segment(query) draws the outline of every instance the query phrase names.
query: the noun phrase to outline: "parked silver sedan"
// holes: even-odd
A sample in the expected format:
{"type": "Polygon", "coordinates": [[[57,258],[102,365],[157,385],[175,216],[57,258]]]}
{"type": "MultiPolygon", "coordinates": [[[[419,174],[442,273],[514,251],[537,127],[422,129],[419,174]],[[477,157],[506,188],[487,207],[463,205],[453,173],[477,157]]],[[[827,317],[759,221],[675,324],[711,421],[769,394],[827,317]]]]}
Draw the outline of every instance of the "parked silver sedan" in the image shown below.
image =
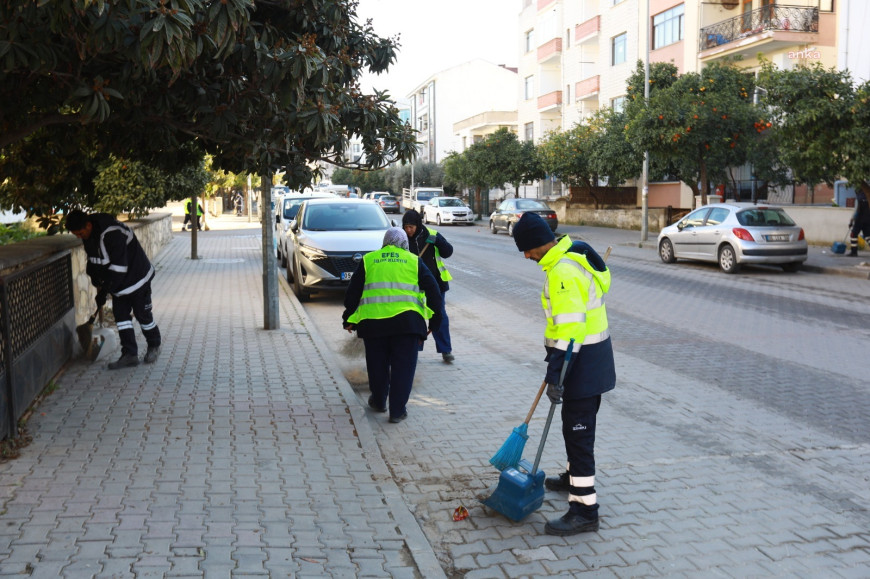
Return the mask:
{"type": "Polygon", "coordinates": [[[807,258],[807,243],[803,230],[779,207],[734,202],[707,205],[693,211],[674,224],[663,228],[658,237],[658,249],[661,260],[666,263],[672,263],[679,259],[685,259],[714,262],[726,273],[736,273],[743,264],[761,264],[778,265],[788,272],[796,272],[807,258]]]}

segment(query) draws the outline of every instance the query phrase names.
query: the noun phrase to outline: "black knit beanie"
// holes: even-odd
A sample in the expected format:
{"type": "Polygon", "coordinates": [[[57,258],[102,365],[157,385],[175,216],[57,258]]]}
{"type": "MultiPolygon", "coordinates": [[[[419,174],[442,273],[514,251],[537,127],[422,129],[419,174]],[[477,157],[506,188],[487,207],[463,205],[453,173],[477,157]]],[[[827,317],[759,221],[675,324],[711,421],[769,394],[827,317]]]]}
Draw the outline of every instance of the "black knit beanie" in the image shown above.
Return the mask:
{"type": "Polygon", "coordinates": [[[513,237],[519,251],[524,252],[540,247],[550,242],[555,240],[555,235],[545,221],[538,214],[530,212],[525,212],[513,228],[513,237]]]}
{"type": "Polygon", "coordinates": [[[416,210],[410,209],[404,213],[402,220],[402,225],[414,225],[419,228],[423,226],[421,215],[416,210]]]}

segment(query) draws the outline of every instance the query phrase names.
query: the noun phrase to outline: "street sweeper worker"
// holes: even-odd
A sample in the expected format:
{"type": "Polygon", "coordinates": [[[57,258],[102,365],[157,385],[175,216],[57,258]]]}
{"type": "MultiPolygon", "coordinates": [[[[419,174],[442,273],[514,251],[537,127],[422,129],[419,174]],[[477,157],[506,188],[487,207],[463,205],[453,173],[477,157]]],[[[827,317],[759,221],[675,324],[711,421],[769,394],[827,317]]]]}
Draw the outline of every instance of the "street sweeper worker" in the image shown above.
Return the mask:
{"type": "Polygon", "coordinates": [[[446,310],[446,293],[449,289],[449,281],[453,279],[444,262],[444,258],[449,258],[453,253],[453,247],[441,233],[424,225],[420,213],[415,210],[411,209],[405,212],[402,219],[402,227],[409,238],[409,251],[421,257],[437,281],[442,296],[441,316],[442,320],[439,329],[433,333],[437,353],[442,353],[442,360],[446,363],[452,363],[455,358],[452,352],[452,345],[449,330],[449,320],[446,310]]]}
{"type": "Polygon", "coordinates": [[[610,273],[601,257],[587,243],[571,240],[567,235],[557,241],[551,229],[539,215],[526,211],[515,225],[513,237],[518,249],[541,266],[546,276],[541,298],[546,320],[545,338],[547,395],[554,404],[561,404],[562,431],[567,455],[566,471],[545,481],[548,490],[568,492],[569,511],[564,515],[545,524],[545,533],[563,536],[598,530],[599,522],[595,478],[594,446],[597,414],[601,401],[601,395],[615,387],[615,366],[604,300],[611,283],[610,273]],[[570,338],[575,340],[572,354],[562,388],[559,384],[560,374],[570,338]]]}
{"type": "Polygon", "coordinates": [[[345,294],[343,320],[343,327],[363,339],[370,393],[368,406],[379,413],[389,410],[389,423],[399,423],[408,417],[406,404],[410,397],[418,356],[418,347],[430,332],[436,331],[440,323],[441,296],[435,278],[419,257],[408,250],[408,239],[402,228],[392,227],[385,232],[382,249],[369,252],[363,258],[353,275],[345,294]]]}
{"type": "Polygon", "coordinates": [[[859,188],[856,192],[856,208],[849,223],[850,233],[850,252],[847,256],[854,257],[858,257],[859,235],[863,233],[865,240],[870,239],[870,205],[867,197],[863,190],[859,188]]]}
{"type": "Polygon", "coordinates": [[[153,317],[151,294],[151,284],[155,271],[132,230],[127,226],[106,213],[87,214],[79,210],[72,210],[66,216],[66,228],[82,241],[87,257],[86,272],[97,289],[96,304],[99,309],[105,305],[108,294],[112,295],[112,307],[122,348],[120,359],[107,365],[112,370],[139,365],[138,350],[132,319],[133,315],[138,322],[148,345],[144,359],[144,363],[153,363],[158,359],[161,342],[160,330],[153,317]]]}

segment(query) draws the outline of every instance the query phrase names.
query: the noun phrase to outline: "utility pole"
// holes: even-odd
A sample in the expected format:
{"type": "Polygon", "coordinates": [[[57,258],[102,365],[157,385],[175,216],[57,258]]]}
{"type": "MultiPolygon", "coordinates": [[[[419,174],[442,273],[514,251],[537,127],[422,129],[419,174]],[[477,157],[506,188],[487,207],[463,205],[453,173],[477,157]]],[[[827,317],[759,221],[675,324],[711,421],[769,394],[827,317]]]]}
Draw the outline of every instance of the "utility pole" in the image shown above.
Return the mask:
{"type": "MultiPolygon", "coordinates": [[[[642,177],[642,212],[641,235],[641,242],[648,241],[648,204],[649,182],[649,151],[645,149],[644,154],[642,177]]],[[[645,19],[646,23],[645,48],[644,71],[645,75],[644,80],[644,92],[645,104],[648,108],[650,87],[649,76],[650,62],[649,64],[650,40],[650,27],[651,23],[650,14],[650,5],[649,0],[647,0],[645,19]]]]}
{"type": "Polygon", "coordinates": [[[260,214],[262,231],[263,277],[264,312],[264,329],[269,330],[278,329],[280,325],[278,301],[277,264],[274,242],[274,226],[271,208],[271,192],[272,174],[266,171],[261,177],[261,199],[260,214]]]}
{"type": "Polygon", "coordinates": [[[191,232],[191,260],[198,260],[197,238],[199,226],[198,205],[198,196],[194,193],[188,201],[190,204],[191,232]]]}

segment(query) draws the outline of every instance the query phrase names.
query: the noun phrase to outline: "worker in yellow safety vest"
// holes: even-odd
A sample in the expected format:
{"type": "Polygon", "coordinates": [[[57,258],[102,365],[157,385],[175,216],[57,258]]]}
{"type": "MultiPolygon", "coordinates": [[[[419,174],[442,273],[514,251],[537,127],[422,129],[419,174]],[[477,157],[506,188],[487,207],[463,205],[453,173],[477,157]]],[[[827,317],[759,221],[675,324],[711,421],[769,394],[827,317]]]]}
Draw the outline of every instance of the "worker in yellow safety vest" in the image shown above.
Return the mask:
{"type": "Polygon", "coordinates": [[[437,330],[441,322],[441,295],[435,278],[419,257],[408,251],[408,237],[401,228],[392,227],[385,233],[382,249],[366,253],[353,275],[345,295],[343,319],[343,327],[363,339],[366,357],[366,366],[371,394],[368,400],[369,407],[378,412],[386,412],[389,399],[390,423],[399,423],[407,417],[407,403],[410,397],[418,356],[418,349],[429,333],[437,330]]]}
{"type": "Polygon", "coordinates": [[[567,235],[557,241],[549,225],[536,213],[525,212],[515,226],[513,236],[518,249],[541,266],[546,276],[541,298],[546,317],[545,346],[548,365],[546,373],[547,394],[553,404],[562,404],[562,430],[567,456],[567,471],[545,480],[547,489],[568,492],[569,511],[564,515],[545,524],[547,534],[565,536],[599,529],[597,494],[594,485],[595,471],[594,448],[597,414],[603,393],[613,389],[616,381],[614,359],[604,300],[611,284],[611,275],[602,258],[587,243],[571,240],[567,235]],[[574,340],[569,364],[562,384],[560,375],[570,339],[574,340]]]}

